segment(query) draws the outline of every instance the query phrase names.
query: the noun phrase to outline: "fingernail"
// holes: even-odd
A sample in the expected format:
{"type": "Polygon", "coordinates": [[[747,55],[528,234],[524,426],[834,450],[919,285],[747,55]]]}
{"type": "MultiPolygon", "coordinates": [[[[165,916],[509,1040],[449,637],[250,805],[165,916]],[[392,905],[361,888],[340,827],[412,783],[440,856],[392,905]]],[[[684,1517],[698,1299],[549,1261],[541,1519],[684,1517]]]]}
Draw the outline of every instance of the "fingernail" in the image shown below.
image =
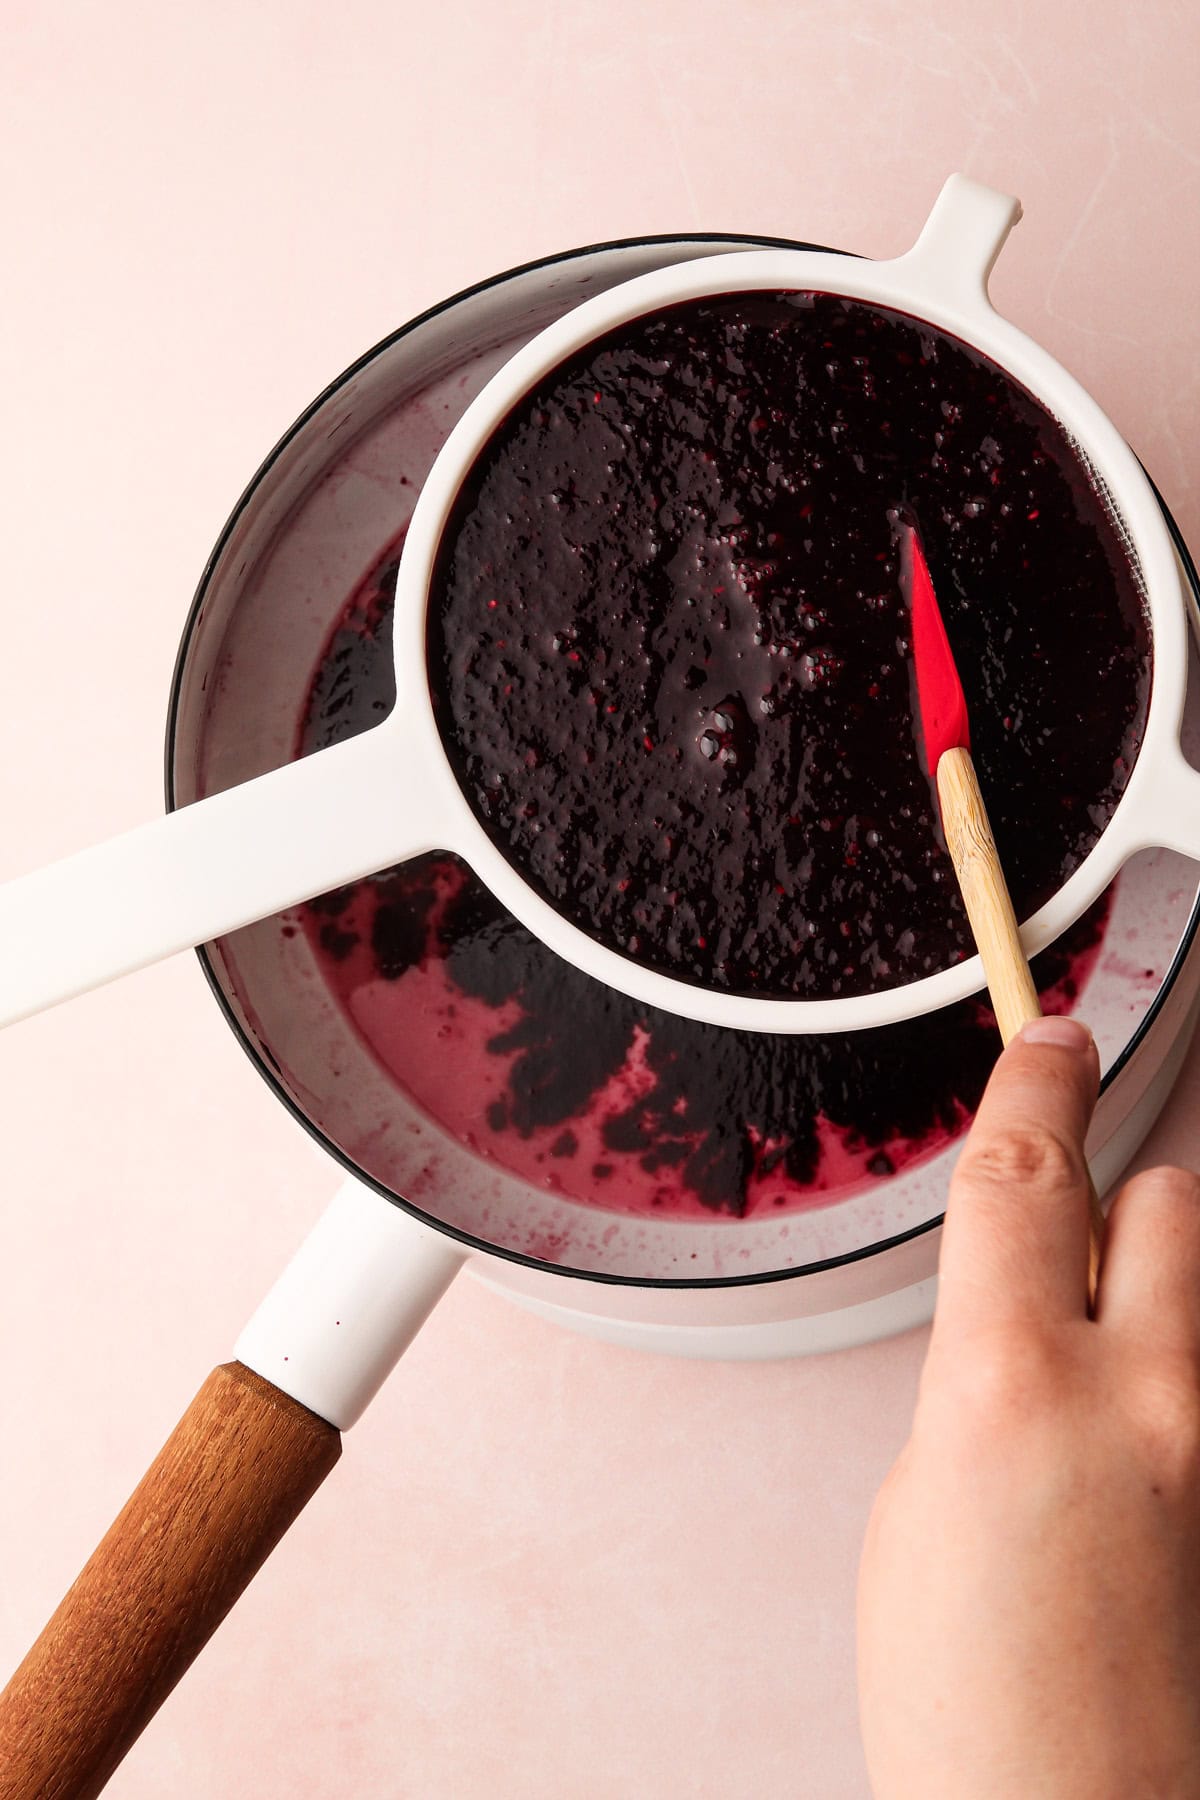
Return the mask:
{"type": "Polygon", "coordinates": [[[1061,1016],[1041,1018],[1031,1021],[1024,1026],[1019,1034],[1021,1041],[1040,1046],[1051,1046],[1079,1052],[1090,1050],[1094,1047],[1094,1040],[1088,1027],[1078,1019],[1061,1016]]]}

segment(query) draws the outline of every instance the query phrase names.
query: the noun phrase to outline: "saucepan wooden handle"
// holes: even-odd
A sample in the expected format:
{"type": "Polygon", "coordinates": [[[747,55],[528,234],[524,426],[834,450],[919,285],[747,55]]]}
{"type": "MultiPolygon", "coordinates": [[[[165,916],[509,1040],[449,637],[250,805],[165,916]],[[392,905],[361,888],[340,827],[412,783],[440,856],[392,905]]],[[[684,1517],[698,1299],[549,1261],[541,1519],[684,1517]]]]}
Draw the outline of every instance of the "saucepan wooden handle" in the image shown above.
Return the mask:
{"type": "Polygon", "coordinates": [[[100,1792],[119,1762],[340,1456],[340,1432],[237,1361],[215,1368],[0,1698],[0,1800],[87,1800],[100,1792]]]}

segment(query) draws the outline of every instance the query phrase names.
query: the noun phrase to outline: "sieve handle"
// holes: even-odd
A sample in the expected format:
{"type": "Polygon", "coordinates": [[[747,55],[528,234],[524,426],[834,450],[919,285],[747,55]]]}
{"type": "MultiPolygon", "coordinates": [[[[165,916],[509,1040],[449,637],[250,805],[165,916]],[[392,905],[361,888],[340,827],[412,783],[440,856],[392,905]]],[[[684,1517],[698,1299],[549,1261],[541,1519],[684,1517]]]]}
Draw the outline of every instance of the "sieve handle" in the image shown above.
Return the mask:
{"type": "Polygon", "coordinates": [[[1100,849],[1109,853],[1115,868],[1141,850],[1166,848],[1200,863],[1200,773],[1187,761],[1177,741],[1156,744],[1152,751],[1144,744],[1133,774],[1138,783],[1135,805],[1132,782],[1110,831],[1114,840],[1110,848],[1102,838],[1100,849]]]}
{"type": "MultiPolygon", "coordinates": [[[[214,1369],[0,1698],[0,1800],[89,1800],[100,1792],[124,1756],[338,1459],[342,1447],[339,1426],[240,1359],[214,1369]]],[[[461,1246],[422,1226],[373,1191],[352,1182],[338,1195],[259,1312],[237,1348],[277,1359],[294,1387],[325,1387],[345,1424],[355,1417],[449,1284],[466,1255],[461,1246]]]]}
{"type": "Polygon", "coordinates": [[[404,741],[390,720],[377,728],[165,816],[115,839],[0,886],[0,1027],[123,975],[419,853],[438,847],[444,809],[437,771],[423,769],[418,783],[402,753],[404,741]]]}
{"type": "Polygon", "coordinates": [[[957,173],[946,180],[912,249],[887,264],[889,275],[913,302],[928,295],[942,302],[949,300],[968,310],[992,312],[986,289],[991,271],[1008,236],[1023,214],[1019,200],[957,173]]]}

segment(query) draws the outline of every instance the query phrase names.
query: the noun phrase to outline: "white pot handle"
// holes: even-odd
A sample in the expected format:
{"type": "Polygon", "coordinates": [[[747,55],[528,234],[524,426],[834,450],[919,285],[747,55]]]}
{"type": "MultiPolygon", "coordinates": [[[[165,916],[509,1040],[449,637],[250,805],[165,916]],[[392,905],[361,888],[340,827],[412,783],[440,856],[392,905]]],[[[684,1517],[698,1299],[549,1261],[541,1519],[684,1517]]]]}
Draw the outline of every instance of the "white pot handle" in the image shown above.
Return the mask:
{"type": "Polygon", "coordinates": [[[235,1358],[342,1431],[356,1421],[469,1256],[466,1248],[442,1233],[419,1223],[403,1209],[353,1177],[342,1186],[244,1329],[235,1346],[235,1358]]]}
{"type": "Polygon", "coordinates": [[[991,309],[986,290],[990,273],[1008,236],[1022,214],[1021,201],[956,173],[946,181],[912,249],[887,265],[914,299],[927,296],[975,311],[981,304],[991,309]]]}

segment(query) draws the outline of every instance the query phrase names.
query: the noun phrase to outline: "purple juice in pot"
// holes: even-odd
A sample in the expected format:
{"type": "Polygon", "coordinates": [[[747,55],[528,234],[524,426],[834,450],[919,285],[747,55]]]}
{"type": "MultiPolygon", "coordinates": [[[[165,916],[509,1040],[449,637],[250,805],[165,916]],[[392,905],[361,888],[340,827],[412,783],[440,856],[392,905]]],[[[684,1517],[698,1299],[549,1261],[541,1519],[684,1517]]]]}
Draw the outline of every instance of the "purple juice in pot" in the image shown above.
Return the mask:
{"type": "MultiPolygon", "coordinates": [[[[780,1037],[731,1032],[678,1019],[607,990],[545,950],[451,855],[431,855],[314,901],[298,914],[328,989],[390,1078],[451,1136],[527,1180],[607,1210],[679,1217],[745,1216],[831,1204],[938,1151],[968,1123],[994,1058],[997,1039],[987,1006],[973,1000],[912,1023],[838,1037],[780,1037]]],[[[378,722],[394,701],[390,617],[397,547],[344,605],[315,671],[299,733],[298,752],[316,750],[378,722]]],[[[1108,897],[1034,965],[1048,1011],[1069,1006],[1099,953],[1108,897]]]]}
{"type": "Polygon", "coordinates": [[[914,733],[907,609],[888,512],[902,501],[917,517],[970,707],[977,765],[1019,916],[1038,909],[1094,846],[1118,801],[1141,740],[1149,692],[1149,635],[1135,575],[1117,530],[1057,422],[994,364],[956,340],[902,314],[821,294],[742,294],[684,304],[619,328],[549,375],[507,418],[478,463],[447,521],[431,597],[427,654],[440,728],[465,793],[492,839],[532,885],[580,928],[667,974],[733,992],[814,998],[863,993],[933,973],[973,948],[914,733]]]}

